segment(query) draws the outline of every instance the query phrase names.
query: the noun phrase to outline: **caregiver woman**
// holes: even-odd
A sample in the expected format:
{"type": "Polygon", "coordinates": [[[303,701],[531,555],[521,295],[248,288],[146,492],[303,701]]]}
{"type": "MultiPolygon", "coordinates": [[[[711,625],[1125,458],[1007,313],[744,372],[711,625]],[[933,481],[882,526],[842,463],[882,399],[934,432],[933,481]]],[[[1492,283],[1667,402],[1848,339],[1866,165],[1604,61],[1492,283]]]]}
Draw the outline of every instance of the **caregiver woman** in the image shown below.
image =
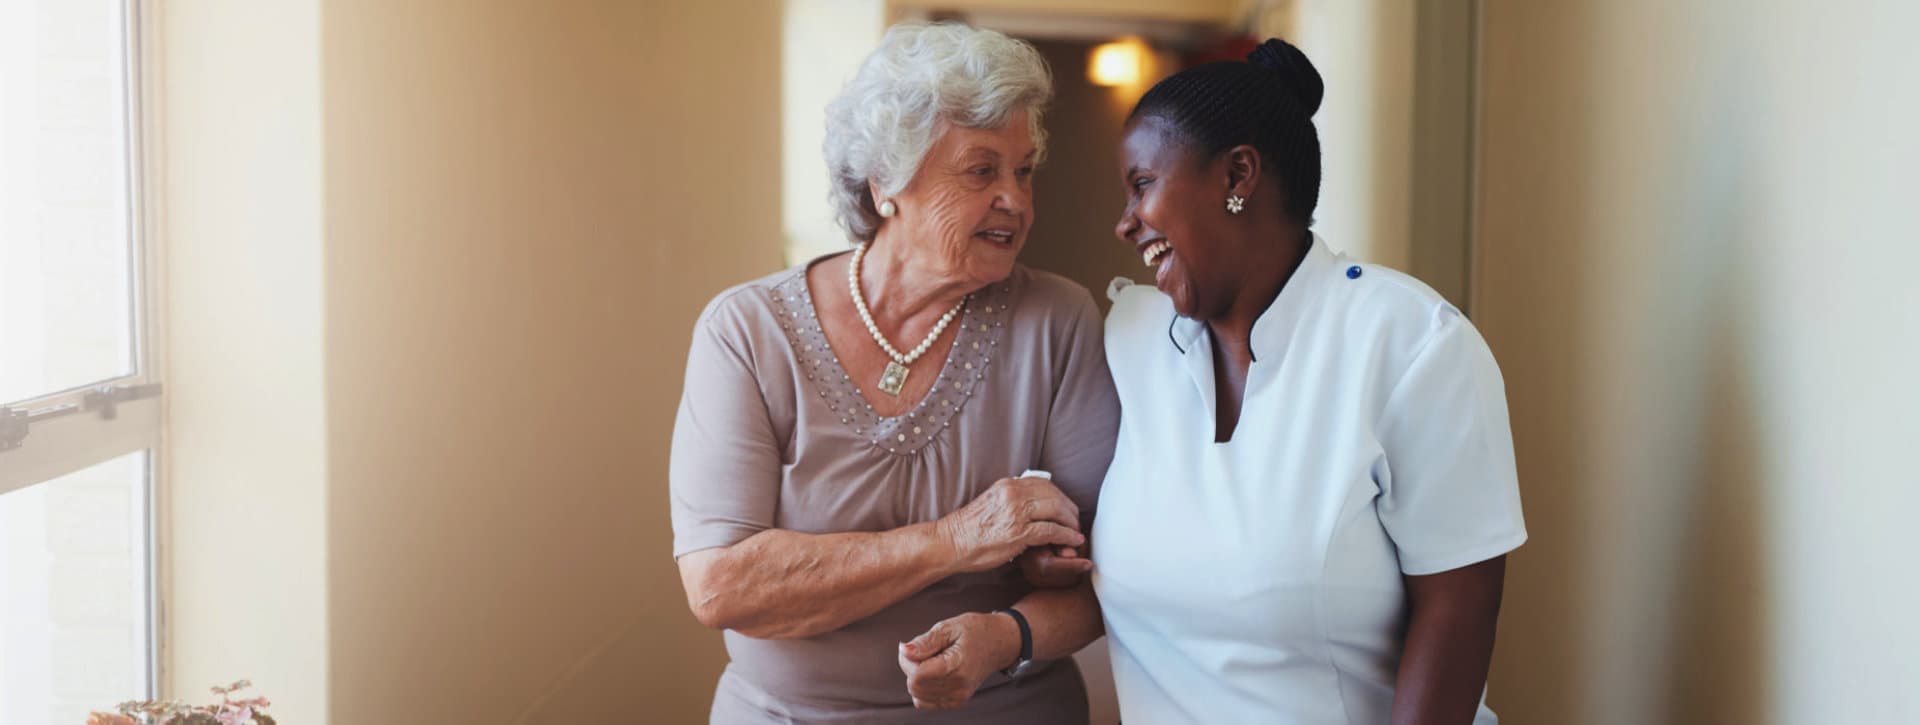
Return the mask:
{"type": "Polygon", "coordinates": [[[1270,39],[1243,63],[1213,63],[1173,74],[1144,95],[1125,126],[1120,157],[1126,204],[1115,231],[1155,272],[1154,286],[1115,284],[1105,343],[1123,412],[1115,457],[1102,487],[1093,534],[1094,581],[1110,640],[1122,719],[1128,723],[1451,724],[1496,722],[1483,701],[1507,554],[1525,540],[1503,384],[1490,350],[1470,322],[1423,283],[1389,269],[1354,263],[1308,230],[1320,182],[1320,149],[1312,119],[1324,93],[1321,78],[1298,48],[1270,39]]]}

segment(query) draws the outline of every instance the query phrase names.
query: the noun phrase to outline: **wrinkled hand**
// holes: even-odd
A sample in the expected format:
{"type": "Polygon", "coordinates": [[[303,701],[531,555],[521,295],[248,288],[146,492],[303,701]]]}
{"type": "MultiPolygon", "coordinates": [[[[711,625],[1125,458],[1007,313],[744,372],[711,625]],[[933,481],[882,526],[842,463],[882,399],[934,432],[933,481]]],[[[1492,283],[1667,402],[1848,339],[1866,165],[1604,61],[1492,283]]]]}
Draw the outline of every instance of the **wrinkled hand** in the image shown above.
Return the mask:
{"type": "Polygon", "coordinates": [[[939,622],[921,636],[899,646],[898,662],[907,679],[907,688],[917,710],[951,710],[961,708],[991,673],[1012,665],[1019,652],[1018,625],[1006,614],[967,613],[939,622]]]}
{"type": "Polygon", "coordinates": [[[1067,546],[1043,546],[1030,548],[1020,556],[1019,561],[1023,574],[1030,584],[1037,588],[1067,588],[1077,585],[1083,576],[1093,569],[1092,560],[1081,555],[1081,549],[1067,546]]]}
{"type": "Polygon", "coordinates": [[[1079,508],[1049,480],[1038,478],[1000,479],[987,491],[959,510],[939,520],[938,528],[955,549],[961,570],[967,572],[988,571],[1013,561],[1030,547],[1053,546],[1079,547],[1085,544],[1085,537],[1079,530],[1079,508]]]}

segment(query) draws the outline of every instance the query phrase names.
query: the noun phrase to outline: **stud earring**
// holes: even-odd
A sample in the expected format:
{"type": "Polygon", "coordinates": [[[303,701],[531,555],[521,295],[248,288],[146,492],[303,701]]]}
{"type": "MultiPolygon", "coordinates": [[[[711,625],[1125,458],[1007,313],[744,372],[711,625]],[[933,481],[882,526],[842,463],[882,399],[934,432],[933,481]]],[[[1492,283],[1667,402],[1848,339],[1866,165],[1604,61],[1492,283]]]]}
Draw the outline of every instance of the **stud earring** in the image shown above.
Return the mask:
{"type": "Polygon", "coordinates": [[[1244,209],[1245,199],[1237,195],[1230,195],[1226,201],[1226,208],[1232,214],[1240,214],[1244,209]]]}
{"type": "Polygon", "coordinates": [[[891,200],[886,200],[881,203],[878,208],[879,215],[884,218],[890,218],[897,213],[897,205],[891,200]]]}

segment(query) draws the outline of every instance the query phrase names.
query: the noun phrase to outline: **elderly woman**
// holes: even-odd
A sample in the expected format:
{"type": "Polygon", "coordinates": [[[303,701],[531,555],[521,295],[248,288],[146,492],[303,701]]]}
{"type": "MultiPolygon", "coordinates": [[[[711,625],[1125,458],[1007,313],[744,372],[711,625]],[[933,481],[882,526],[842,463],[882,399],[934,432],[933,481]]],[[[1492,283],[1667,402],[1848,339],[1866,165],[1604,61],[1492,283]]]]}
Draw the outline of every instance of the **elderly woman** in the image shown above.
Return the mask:
{"type": "Polygon", "coordinates": [[[1067,646],[1092,640],[1100,625],[1080,548],[1112,453],[1118,406],[1105,365],[1099,313],[1084,288],[1015,263],[1034,219],[1030,176],[1044,149],[1040,114],[1052,91],[1048,71],[1032,47],[999,34],[955,25],[893,27],[828,111],[826,149],[837,216],[857,246],[722,292],[696,322],[674,436],[670,477],[674,547],[690,606],[701,623],[723,630],[731,662],[718,682],[712,722],[1086,722],[1086,695],[1067,646]]]}

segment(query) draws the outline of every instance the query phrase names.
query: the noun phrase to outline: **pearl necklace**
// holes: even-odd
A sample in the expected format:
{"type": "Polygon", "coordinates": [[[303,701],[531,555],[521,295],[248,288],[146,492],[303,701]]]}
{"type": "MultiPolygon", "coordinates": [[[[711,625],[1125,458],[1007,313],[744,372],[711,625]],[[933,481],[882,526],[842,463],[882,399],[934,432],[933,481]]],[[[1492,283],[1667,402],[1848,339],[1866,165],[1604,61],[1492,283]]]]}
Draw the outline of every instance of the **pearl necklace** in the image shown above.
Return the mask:
{"type": "Polygon", "coordinates": [[[968,298],[964,297],[942,316],[928,335],[910,353],[902,354],[882,334],[874,320],[864,299],[859,283],[859,271],[867,246],[861,245],[854,250],[848,269],[848,284],[851,297],[862,320],[873,339],[891,359],[877,384],[881,391],[897,397],[903,388],[909,373],[909,366],[926,352],[963,308],[968,298]]]}

